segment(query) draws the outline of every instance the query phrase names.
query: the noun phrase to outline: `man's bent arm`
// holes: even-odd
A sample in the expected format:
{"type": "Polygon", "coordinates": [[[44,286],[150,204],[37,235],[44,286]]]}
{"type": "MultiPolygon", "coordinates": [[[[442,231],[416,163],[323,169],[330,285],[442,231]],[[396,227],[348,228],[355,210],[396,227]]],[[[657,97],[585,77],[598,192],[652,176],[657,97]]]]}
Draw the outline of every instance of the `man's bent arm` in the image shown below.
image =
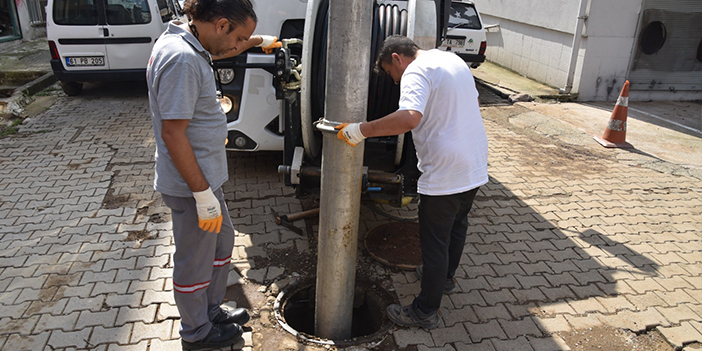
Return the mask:
{"type": "Polygon", "coordinates": [[[369,122],[365,122],[360,125],[360,129],[363,136],[367,137],[390,136],[403,134],[415,128],[421,120],[422,116],[420,112],[413,110],[398,110],[382,118],[369,122]]]}
{"type": "Polygon", "coordinates": [[[192,192],[198,192],[210,188],[195,157],[192,147],[186,134],[186,130],[189,122],[186,118],[179,120],[162,120],[162,136],[172,160],[176,168],[184,179],[192,192]]]}

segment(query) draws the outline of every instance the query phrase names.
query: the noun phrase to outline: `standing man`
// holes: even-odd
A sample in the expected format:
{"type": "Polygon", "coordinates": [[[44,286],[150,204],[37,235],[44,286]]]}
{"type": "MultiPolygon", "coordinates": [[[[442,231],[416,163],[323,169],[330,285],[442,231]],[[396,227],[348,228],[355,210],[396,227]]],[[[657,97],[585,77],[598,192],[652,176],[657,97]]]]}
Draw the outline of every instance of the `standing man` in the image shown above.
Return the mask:
{"type": "Polygon", "coordinates": [[[233,56],[254,46],[262,46],[265,51],[281,45],[273,36],[251,36],[258,22],[250,0],[187,0],[183,8],[190,20],[188,24],[177,21],[172,22],[154,45],[147,69],[147,80],[156,146],[156,164],[155,189],[162,194],[163,201],[171,210],[175,245],[173,277],[174,298],[181,317],[182,350],[193,350],[226,347],[237,343],[243,345],[241,324],[246,323],[250,318],[246,309],[226,310],[220,307],[224,297],[234,241],[234,231],[224,199],[221,187],[228,177],[225,143],[227,135],[226,117],[217,98],[215,78],[212,66],[212,56],[219,58],[233,56]]]}
{"type": "Polygon", "coordinates": [[[427,329],[439,326],[438,311],[443,293],[448,293],[455,288],[454,276],[460,261],[465,243],[468,223],[467,216],[479,187],[487,182],[487,139],[478,104],[478,96],[473,77],[466,63],[453,53],[436,50],[423,51],[411,40],[402,36],[390,36],[384,42],[377,59],[375,70],[384,72],[402,87],[398,110],[382,118],[366,123],[344,124],[337,126],[339,138],[354,146],[367,137],[398,135],[411,130],[416,149],[419,170],[423,173],[418,180],[420,241],[423,265],[416,269],[421,282],[421,292],[410,305],[404,307],[394,304],[387,307],[388,318],[400,326],[417,326],[427,329]]]}

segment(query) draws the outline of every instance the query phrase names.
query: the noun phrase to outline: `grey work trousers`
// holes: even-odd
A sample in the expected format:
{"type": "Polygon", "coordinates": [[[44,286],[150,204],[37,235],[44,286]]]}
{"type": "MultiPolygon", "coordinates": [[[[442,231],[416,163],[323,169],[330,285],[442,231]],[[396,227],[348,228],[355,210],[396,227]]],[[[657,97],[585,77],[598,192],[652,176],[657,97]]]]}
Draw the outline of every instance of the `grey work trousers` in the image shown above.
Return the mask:
{"type": "Polygon", "coordinates": [[[195,199],[191,197],[187,198],[170,196],[162,194],[163,201],[171,210],[172,216],[173,232],[176,249],[173,258],[174,265],[173,274],[174,297],[181,319],[180,334],[183,340],[191,342],[197,341],[205,337],[212,328],[212,320],[218,313],[226,291],[227,281],[234,242],[234,231],[221,188],[214,191],[215,196],[219,199],[222,209],[223,221],[220,233],[206,232],[199,228],[195,199]]]}
{"type": "Polygon", "coordinates": [[[467,234],[468,222],[467,217],[479,188],[474,189],[458,194],[439,196],[420,195],[418,214],[419,220],[420,243],[422,251],[423,270],[420,293],[413,302],[413,307],[420,318],[429,317],[439,309],[446,280],[454,276],[458,267],[463,251],[467,234]]]}

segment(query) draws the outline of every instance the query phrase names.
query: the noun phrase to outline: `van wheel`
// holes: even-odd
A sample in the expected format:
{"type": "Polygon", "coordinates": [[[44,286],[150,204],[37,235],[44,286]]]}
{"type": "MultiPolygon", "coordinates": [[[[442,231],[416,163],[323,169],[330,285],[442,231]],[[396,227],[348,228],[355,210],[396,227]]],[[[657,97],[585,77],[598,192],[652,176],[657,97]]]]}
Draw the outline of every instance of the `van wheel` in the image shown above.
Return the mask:
{"type": "Polygon", "coordinates": [[[82,90],[83,84],[84,83],[76,82],[69,82],[61,81],[60,84],[62,89],[66,95],[71,96],[76,96],[80,94],[82,90]]]}

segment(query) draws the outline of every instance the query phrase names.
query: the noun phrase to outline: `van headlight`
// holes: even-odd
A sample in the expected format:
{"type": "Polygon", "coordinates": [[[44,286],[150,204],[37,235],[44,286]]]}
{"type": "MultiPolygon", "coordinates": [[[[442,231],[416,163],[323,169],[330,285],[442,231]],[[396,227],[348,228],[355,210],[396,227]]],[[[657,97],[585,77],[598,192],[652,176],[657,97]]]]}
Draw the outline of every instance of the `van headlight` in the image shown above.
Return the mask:
{"type": "Polygon", "coordinates": [[[231,68],[221,68],[217,70],[219,71],[218,72],[221,84],[228,84],[232,82],[235,76],[234,70],[231,68]]]}
{"type": "Polygon", "coordinates": [[[233,103],[231,99],[227,96],[223,96],[222,98],[219,98],[219,101],[223,110],[225,114],[227,114],[231,111],[233,107],[233,103]]]}

